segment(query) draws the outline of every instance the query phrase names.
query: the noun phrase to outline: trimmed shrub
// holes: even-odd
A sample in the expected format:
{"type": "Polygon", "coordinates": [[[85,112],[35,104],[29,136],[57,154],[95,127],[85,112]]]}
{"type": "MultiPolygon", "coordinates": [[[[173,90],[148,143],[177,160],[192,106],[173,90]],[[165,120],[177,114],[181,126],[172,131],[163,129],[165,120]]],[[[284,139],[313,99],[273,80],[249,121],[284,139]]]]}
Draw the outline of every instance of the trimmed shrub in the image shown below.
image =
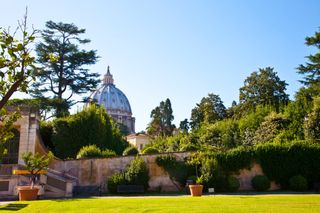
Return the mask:
{"type": "Polygon", "coordinates": [[[116,153],[114,151],[110,150],[107,149],[102,151],[95,145],[90,145],[82,147],[78,153],[76,158],[79,159],[95,158],[112,157],[116,156],[116,153]]]}
{"type": "Polygon", "coordinates": [[[125,176],[124,173],[117,173],[113,174],[109,179],[108,177],[107,186],[110,193],[117,193],[117,187],[118,185],[122,185],[126,184],[125,176]]]}
{"type": "Polygon", "coordinates": [[[240,186],[240,182],[239,181],[236,177],[232,176],[229,176],[227,179],[227,187],[228,191],[233,192],[237,191],[238,190],[240,186]]]}
{"type": "Polygon", "coordinates": [[[252,179],[251,183],[253,188],[258,191],[265,191],[270,188],[270,182],[268,178],[266,176],[262,175],[257,175],[252,179]]]}
{"type": "Polygon", "coordinates": [[[89,146],[85,146],[81,148],[76,157],[78,159],[95,158],[103,157],[102,156],[102,154],[100,149],[95,145],[87,145],[89,146]]]}
{"type": "Polygon", "coordinates": [[[129,146],[131,147],[127,147],[123,152],[123,156],[133,155],[137,155],[139,152],[137,148],[135,147],[129,146]]]}
{"type": "Polygon", "coordinates": [[[159,152],[156,148],[150,147],[147,148],[142,151],[142,154],[158,154],[159,152]]]}
{"type": "Polygon", "coordinates": [[[106,158],[113,157],[117,156],[117,154],[112,150],[106,149],[101,151],[102,155],[102,157],[106,158]]]}
{"type": "Polygon", "coordinates": [[[308,183],[305,177],[304,177],[300,175],[296,175],[296,176],[291,177],[289,181],[289,185],[290,189],[294,190],[295,191],[306,191],[308,188],[308,183]]]}
{"type": "Polygon", "coordinates": [[[146,191],[148,187],[149,176],[149,172],[145,162],[144,161],[141,157],[136,157],[130,164],[127,169],[125,173],[125,178],[128,183],[128,184],[139,185],[143,185],[146,191]]]}

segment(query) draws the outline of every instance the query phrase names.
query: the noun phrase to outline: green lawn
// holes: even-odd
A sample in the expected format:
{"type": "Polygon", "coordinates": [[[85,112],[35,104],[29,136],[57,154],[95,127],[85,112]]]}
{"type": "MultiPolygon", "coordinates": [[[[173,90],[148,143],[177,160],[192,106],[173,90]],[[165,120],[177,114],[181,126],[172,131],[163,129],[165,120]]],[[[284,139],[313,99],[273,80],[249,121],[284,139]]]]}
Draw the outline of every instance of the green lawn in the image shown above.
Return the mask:
{"type": "Polygon", "coordinates": [[[286,212],[290,213],[297,212],[320,212],[320,195],[251,195],[249,196],[217,196],[189,197],[185,196],[169,197],[143,197],[121,198],[117,197],[101,198],[79,199],[55,200],[43,200],[28,202],[16,202],[4,206],[0,206],[0,213],[5,212],[15,212],[13,211],[33,213],[39,212],[43,213],[56,212],[81,212],[79,213],[92,212],[96,213],[105,212],[162,212],[193,212],[238,212],[286,212]]]}

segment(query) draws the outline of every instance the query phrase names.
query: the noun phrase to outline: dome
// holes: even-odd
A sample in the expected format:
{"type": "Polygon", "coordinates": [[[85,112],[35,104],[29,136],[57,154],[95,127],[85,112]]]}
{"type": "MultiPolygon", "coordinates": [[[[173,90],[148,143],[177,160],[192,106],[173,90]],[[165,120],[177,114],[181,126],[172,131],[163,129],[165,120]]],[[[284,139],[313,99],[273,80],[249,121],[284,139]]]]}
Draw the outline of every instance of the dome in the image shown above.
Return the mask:
{"type": "Polygon", "coordinates": [[[123,124],[128,127],[129,134],[134,132],[134,124],[135,120],[132,116],[131,106],[128,99],[124,93],[114,85],[114,81],[113,77],[110,73],[109,66],[107,72],[104,76],[103,82],[101,87],[94,91],[90,97],[90,101],[98,104],[99,105],[104,107],[109,115],[119,123],[123,124]]]}
{"type": "Polygon", "coordinates": [[[125,112],[131,114],[132,114],[130,104],[127,98],[123,92],[120,89],[116,88],[114,84],[106,84],[108,85],[104,85],[98,89],[92,94],[91,99],[95,102],[101,106],[105,106],[103,107],[107,109],[105,110],[120,111],[125,112]]]}

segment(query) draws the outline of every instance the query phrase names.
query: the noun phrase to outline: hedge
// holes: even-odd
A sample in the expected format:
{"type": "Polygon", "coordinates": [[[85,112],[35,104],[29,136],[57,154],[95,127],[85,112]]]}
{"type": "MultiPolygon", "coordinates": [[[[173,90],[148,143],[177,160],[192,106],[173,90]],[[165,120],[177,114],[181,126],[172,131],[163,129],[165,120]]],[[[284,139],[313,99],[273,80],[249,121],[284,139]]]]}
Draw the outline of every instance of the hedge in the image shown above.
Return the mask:
{"type": "Polygon", "coordinates": [[[297,141],[285,144],[278,144],[272,143],[264,144],[253,147],[243,147],[230,150],[225,152],[209,153],[209,157],[216,159],[218,165],[226,174],[231,173],[235,173],[244,168],[250,168],[250,167],[254,161],[260,164],[264,173],[269,179],[281,184],[283,188],[289,188],[289,179],[294,176],[301,175],[306,178],[309,183],[319,182],[320,178],[320,144],[316,144],[304,141],[297,141]]]}

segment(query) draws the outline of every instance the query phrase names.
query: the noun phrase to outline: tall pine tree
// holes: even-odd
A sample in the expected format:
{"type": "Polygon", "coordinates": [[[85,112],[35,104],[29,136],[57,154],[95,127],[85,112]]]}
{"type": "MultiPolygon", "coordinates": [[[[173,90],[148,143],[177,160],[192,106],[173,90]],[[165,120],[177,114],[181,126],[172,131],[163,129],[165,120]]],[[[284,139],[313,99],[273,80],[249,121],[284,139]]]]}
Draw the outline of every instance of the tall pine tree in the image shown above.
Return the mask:
{"type": "Polygon", "coordinates": [[[308,60],[305,65],[300,64],[298,68],[298,73],[304,75],[304,80],[300,80],[304,85],[308,87],[314,96],[319,96],[320,94],[320,32],[315,32],[315,34],[314,35],[310,37],[306,37],[305,41],[305,45],[314,47],[318,50],[315,54],[307,56],[306,57],[308,60]]]}
{"type": "Polygon", "coordinates": [[[91,65],[96,63],[98,57],[95,50],[86,51],[78,46],[90,43],[90,39],[82,39],[80,36],[85,33],[85,29],[81,29],[73,24],[57,23],[49,20],[46,24],[46,29],[41,32],[43,41],[36,46],[36,51],[38,56],[37,61],[42,66],[38,76],[39,81],[33,85],[33,96],[45,100],[52,99],[51,103],[55,111],[54,114],[57,117],[62,117],[69,114],[68,110],[72,105],[76,103],[73,98],[75,94],[82,94],[95,89],[99,81],[97,73],[90,73],[86,65],[91,65]]]}

